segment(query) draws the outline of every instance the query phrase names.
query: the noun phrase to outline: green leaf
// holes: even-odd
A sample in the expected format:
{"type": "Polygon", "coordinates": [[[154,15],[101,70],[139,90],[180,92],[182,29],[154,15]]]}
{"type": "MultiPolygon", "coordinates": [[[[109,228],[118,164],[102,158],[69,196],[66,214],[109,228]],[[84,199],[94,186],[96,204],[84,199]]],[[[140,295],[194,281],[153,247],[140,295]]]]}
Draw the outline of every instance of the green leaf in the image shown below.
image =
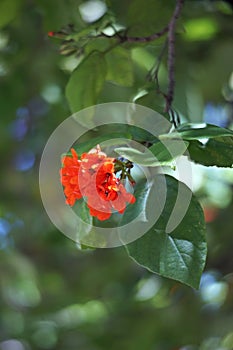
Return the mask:
{"type": "Polygon", "coordinates": [[[79,155],[85,152],[87,152],[89,151],[97,145],[103,143],[104,141],[105,145],[107,145],[109,146],[111,142],[111,146],[112,145],[116,144],[116,139],[118,139],[120,140],[117,140],[117,144],[121,143],[121,138],[122,140],[122,141],[125,145],[125,140],[122,139],[131,139],[131,135],[128,133],[120,133],[114,132],[116,133],[112,133],[104,135],[103,135],[93,138],[90,139],[90,140],[83,142],[79,144],[77,142],[74,147],[78,154],[79,155]],[[109,142],[106,141],[110,140],[109,141],[109,142]]]}
{"type": "Polygon", "coordinates": [[[130,51],[122,47],[118,46],[110,51],[105,56],[107,64],[107,75],[106,80],[110,81],[119,85],[120,85],[128,87],[132,86],[134,81],[133,70],[133,65],[132,63],[130,51]]]}
{"type": "MultiPolygon", "coordinates": [[[[206,138],[212,138],[224,136],[233,136],[233,131],[232,131],[228,129],[209,124],[204,124],[203,128],[198,124],[185,124],[183,125],[182,125],[176,130],[182,138],[188,140],[192,140],[206,138]]],[[[172,132],[171,134],[168,135],[172,135],[172,132]]]]}
{"type": "MultiPolygon", "coordinates": [[[[43,14],[43,26],[45,31],[60,31],[61,29],[66,27],[68,23],[76,24],[75,25],[76,30],[81,30],[85,24],[82,19],[79,10],[79,6],[81,2],[80,0],[59,0],[59,4],[56,0],[49,0],[51,1],[43,0],[37,0],[36,2],[38,6],[39,12],[43,14]]],[[[8,3],[10,2],[6,0],[8,3]]]]}
{"type": "Polygon", "coordinates": [[[219,138],[209,139],[206,144],[202,144],[200,141],[194,140],[190,142],[188,149],[190,157],[194,162],[208,166],[228,167],[232,167],[233,163],[233,137],[217,137],[219,138]]]}
{"type": "Polygon", "coordinates": [[[12,1],[5,0],[1,0],[0,5],[0,28],[3,27],[13,20],[16,16],[21,7],[22,1],[18,0],[10,0],[12,1]]]}
{"type": "Polygon", "coordinates": [[[141,142],[148,142],[153,143],[157,141],[158,140],[157,137],[150,133],[146,130],[136,126],[132,125],[127,125],[127,130],[132,134],[132,138],[136,141],[141,142]]]}
{"type": "Polygon", "coordinates": [[[179,140],[167,140],[163,142],[158,142],[151,146],[149,149],[155,156],[160,162],[168,162],[177,157],[185,153],[189,143],[186,141],[181,140],[177,139],[179,140]]]}
{"type": "Polygon", "coordinates": [[[115,152],[134,163],[144,166],[160,166],[170,164],[175,157],[182,155],[186,150],[188,145],[187,141],[186,143],[181,140],[169,140],[163,143],[159,141],[157,142],[148,149],[144,147],[144,153],[136,149],[128,147],[120,147],[115,149],[115,152]]]}
{"type": "MultiPolygon", "coordinates": [[[[153,155],[152,153],[147,150],[144,152],[142,152],[136,149],[128,147],[118,147],[120,148],[115,148],[115,152],[119,154],[121,156],[127,159],[136,164],[144,166],[157,166],[164,165],[164,163],[161,164],[153,155]]],[[[167,165],[167,161],[165,164],[167,165]]]]}
{"type": "Polygon", "coordinates": [[[195,288],[199,287],[200,278],[205,264],[207,249],[205,237],[205,223],[202,208],[197,200],[186,186],[170,176],[166,176],[167,190],[166,202],[161,215],[159,219],[149,231],[140,238],[132,243],[126,245],[127,252],[138,264],[159,275],[179,281],[195,288]],[[187,211],[179,225],[169,233],[165,231],[176,201],[178,190],[180,186],[184,192],[189,192],[192,197],[187,211]]]}
{"type": "Polygon", "coordinates": [[[66,96],[70,106],[72,112],[76,112],[89,106],[95,105],[97,102],[98,96],[102,89],[105,80],[106,70],[106,66],[103,54],[96,52],[94,52],[84,59],[80,64],[73,72],[70,78],[66,87],[66,96]]]}
{"type": "Polygon", "coordinates": [[[140,0],[135,0],[130,3],[127,20],[127,25],[130,29],[130,35],[150,35],[150,34],[160,30],[168,23],[174,9],[174,2],[163,2],[151,0],[147,0],[146,4],[140,0]]]}
{"type": "Polygon", "coordinates": [[[92,229],[92,225],[93,217],[90,216],[89,210],[87,206],[85,201],[82,199],[81,199],[77,201],[76,202],[73,208],[73,209],[77,215],[80,219],[78,222],[77,227],[77,232],[76,237],[73,238],[79,242],[83,240],[91,230],[92,229]]]}
{"type": "Polygon", "coordinates": [[[169,113],[165,112],[164,111],[164,98],[159,94],[155,91],[155,88],[153,84],[153,87],[146,88],[146,90],[141,92],[143,93],[143,95],[136,98],[135,103],[148,107],[155,110],[155,111],[164,116],[165,119],[170,120],[170,118],[169,113]]]}

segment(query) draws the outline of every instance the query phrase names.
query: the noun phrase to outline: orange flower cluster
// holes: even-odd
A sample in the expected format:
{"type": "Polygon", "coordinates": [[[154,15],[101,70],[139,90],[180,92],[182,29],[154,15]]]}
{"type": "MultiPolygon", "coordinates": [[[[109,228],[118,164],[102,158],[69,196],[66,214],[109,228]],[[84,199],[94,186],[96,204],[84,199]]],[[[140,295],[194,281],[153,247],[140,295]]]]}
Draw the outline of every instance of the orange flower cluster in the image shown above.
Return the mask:
{"type": "Polygon", "coordinates": [[[107,155],[101,151],[100,147],[98,146],[89,152],[81,155],[81,159],[78,159],[78,155],[74,149],[71,149],[72,156],[63,156],[62,163],[63,166],[60,171],[61,178],[61,182],[64,187],[64,193],[66,197],[66,203],[73,206],[76,201],[83,197],[87,197],[87,205],[90,211],[90,215],[97,217],[100,220],[107,220],[111,215],[113,210],[123,213],[126,208],[126,203],[135,203],[135,198],[131,193],[127,192],[124,186],[116,176],[114,166],[114,158],[107,157],[107,155]]]}

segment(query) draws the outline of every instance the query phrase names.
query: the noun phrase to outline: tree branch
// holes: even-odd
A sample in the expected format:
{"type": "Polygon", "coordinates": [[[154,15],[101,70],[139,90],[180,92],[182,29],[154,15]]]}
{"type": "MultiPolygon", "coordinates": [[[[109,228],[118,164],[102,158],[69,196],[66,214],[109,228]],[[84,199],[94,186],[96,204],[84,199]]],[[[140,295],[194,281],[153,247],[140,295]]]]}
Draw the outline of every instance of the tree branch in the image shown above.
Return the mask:
{"type": "Polygon", "coordinates": [[[149,36],[141,37],[132,37],[125,35],[124,36],[120,35],[119,36],[121,42],[128,42],[130,43],[137,42],[141,43],[153,41],[161,37],[166,33],[167,33],[169,29],[169,25],[168,25],[165,27],[160,31],[153,34],[149,36]]]}
{"type": "Polygon", "coordinates": [[[165,112],[169,112],[170,109],[171,111],[171,107],[173,100],[174,96],[175,78],[174,66],[175,64],[175,32],[176,22],[180,15],[181,11],[182,8],[184,4],[184,0],[177,0],[176,6],[174,12],[170,21],[168,25],[168,89],[166,97],[166,103],[165,112]]]}

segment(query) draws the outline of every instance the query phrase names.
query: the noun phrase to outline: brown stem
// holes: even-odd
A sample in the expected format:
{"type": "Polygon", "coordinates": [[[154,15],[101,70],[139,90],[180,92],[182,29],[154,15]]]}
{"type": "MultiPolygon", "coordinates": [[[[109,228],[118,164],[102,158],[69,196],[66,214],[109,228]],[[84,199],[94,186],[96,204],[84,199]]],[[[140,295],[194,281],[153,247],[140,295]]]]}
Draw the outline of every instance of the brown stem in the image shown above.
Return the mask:
{"type": "Polygon", "coordinates": [[[153,34],[149,36],[141,37],[132,37],[125,35],[123,36],[119,35],[121,42],[128,42],[130,43],[137,42],[141,43],[148,42],[155,40],[161,37],[166,33],[168,32],[169,26],[168,24],[166,27],[165,27],[160,31],[153,34]]]}
{"type": "Polygon", "coordinates": [[[181,11],[182,8],[184,4],[184,0],[177,0],[176,6],[173,14],[168,26],[168,89],[166,97],[166,103],[165,112],[169,112],[169,109],[170,111],[174,96],[175,78],[174,68],[175,62],[175,32],[176,22],[180,15],[181,11]]]}

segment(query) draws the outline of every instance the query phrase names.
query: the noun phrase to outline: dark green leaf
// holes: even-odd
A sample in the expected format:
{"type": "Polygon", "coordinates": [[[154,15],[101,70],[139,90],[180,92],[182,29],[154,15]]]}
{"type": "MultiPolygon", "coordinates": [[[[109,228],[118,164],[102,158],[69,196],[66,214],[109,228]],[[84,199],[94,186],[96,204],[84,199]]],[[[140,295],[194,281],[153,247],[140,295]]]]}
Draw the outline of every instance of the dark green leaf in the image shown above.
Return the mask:
{"type": "Polygon", "coordinates": [[[233,163],[233,137],[219,137],[217,138],[211,139],[205,144],[203,144],[199,141],[191,141],[188,148],[189,154],[192,161],[208,166],[228,167],[232,167],[233,163]]]}
{"type": "Polygon", "coordinates": [[[142,93],[144,93],[141,97],[139,96],[135,101],[136,103],[155,110],[157,112],[165,117],[165,119],[170,120],[170,118],[169,114],[164,112],[164,100],[162,96],[158,93],[155,90],[154,84],[152,88],[151,86],[148,90],[142,93]]]}
{"type": "Polygon", "coordinates": [[[85,152],[87,152],[91,149],[95,147],[95,146],[104,142],[109,145],[110,145],[111,139],[113,145],[116,144],[116,140],[114,139],[131,139],[131,135],[128,133],[119,133],[115,132],[117,133],[112,133],[93,138],[85,142],[83,142],[79,144],[77,142],[74,147],[79,155],[85,152]],[[105,141],[109,141],[108,140],[110,141],[106,143],[105,141]]]}
{"type": "Polygon", "coordinates": [[[182,183],[180,183],[175,179],[166,175],[167,191],[166,202],[160,218],[150,230],[142,237],[126,246],[129,255],[139,264],[151,271],[166,277],[174,279],[193,287],[198,288],[202,272],[205,264],[207,248],[205,238],[205,223],[202,209],[196,198],[192,195],[188,209],[183,219],[178,226],[169,233],[166,232],[166,227],[176,201],[179,185],[183,191],[191,194],[189,189],[182,183]]]}
{"type": "Polygon", "coordinates": [[[181,140],[177,139],[179,140],[167,140],[164,142],[157,142],[148,149],[155,155],[159,162],[168,162],[177,157],[185,153],[189,143],[186,141],[181,140]]]}
{"type": "Polygon", "coordinates": [[[99,93],[101,92],[105,80],[106,70],[106,65],[104,60],[104,56],[100,53],[94,52],[82,61],[78,67],[74,70],[70,78],[66,87],[66,96],[70,106],[72,112],[77,112],[77,111],[89,106],[95,105],[97,101],[99,93]]]}
{"type": "Polygon", "coordinates": [[[204,126],[203,127],[198,124],[184,124],[186,125],[181,125],[177,130],[182,138],[186,139],[187,140],[192,140],[206,138],[212,138],[224,136],[233,136],[233,131],[213,125],[209,124],[204,124],[204,126]]]}
{"type": "Polygon", "coordinates": [[[107,64],[107,75],[106,80],[110,81],[119,85],[129,87],[133,85],[134,78],[133,75],[133,65],[132,63],[130,51],[122,47],[118,46],[110,51],[105,56],[107,64]]]}

